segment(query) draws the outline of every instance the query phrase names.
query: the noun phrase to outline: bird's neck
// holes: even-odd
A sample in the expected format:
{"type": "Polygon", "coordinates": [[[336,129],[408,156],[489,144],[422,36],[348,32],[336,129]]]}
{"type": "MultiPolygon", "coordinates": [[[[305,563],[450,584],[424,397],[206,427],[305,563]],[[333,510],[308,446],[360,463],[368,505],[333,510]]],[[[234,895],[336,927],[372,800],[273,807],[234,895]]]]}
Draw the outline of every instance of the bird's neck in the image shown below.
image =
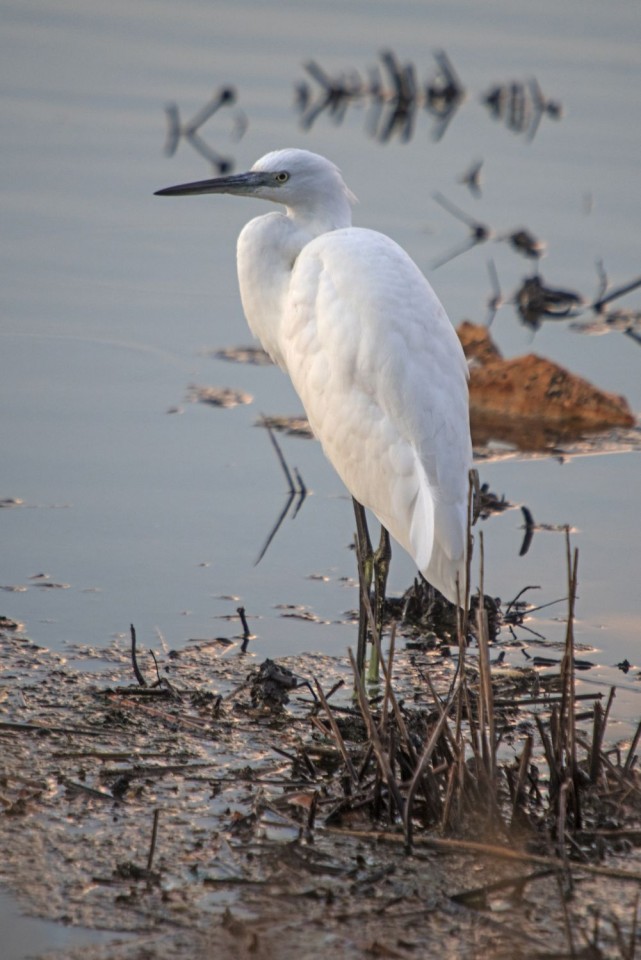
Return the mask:
{"type": "Polygon", "coordinates": [[[292,270],[300,252],[314,237],[303,226],[299,226],[293,219],[281,213],[273,212],[250,221],[241,231],[237,246],[237,263],[241,298],[245,315],[251,330],[275,362],[285,369],[284,348],[281,342],[283,309],[287,294],[292,270]]]}
{"type": "Polygon", "coordinates": [[[297,204],[295,208],[287,207],[287,217],[298,229],[305,232],[312,238],[334,230],[349,227],[352,223],[352,209],[347,195],[341,193],[333,196],[321,206],[315,203],[308,206],[303,203],[297,204]]]}
{"type": "Polygon", "coordinates": [[[237,249],[237,262],[241,297],[246,318],[252,331],[275,362],[286,370],[286,335],[283,329],[284,313],[293,269],[300,253],[310,242],[322,235],[351,225],[351,207],[347,196],[341,195],[320,209],[297,204],[295,209],[288,209],[286,214],[273,212],[250,221],[240,233],[237,249]]]}

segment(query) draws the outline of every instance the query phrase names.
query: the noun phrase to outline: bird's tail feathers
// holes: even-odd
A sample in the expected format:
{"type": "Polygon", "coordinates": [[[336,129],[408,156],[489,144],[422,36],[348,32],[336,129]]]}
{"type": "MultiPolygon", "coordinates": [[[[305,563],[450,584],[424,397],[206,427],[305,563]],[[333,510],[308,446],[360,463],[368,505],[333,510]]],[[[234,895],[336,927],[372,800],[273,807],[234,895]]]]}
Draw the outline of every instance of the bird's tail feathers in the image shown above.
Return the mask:
{"type": "Polygon", "coordinates": [[[409,535],[410,551],[417,566],[421,571],[429,565],[432,554],[435,540],[435,527],[434,502],[426,479],[419,486],[411,511],[411,519],[409,535]]]}

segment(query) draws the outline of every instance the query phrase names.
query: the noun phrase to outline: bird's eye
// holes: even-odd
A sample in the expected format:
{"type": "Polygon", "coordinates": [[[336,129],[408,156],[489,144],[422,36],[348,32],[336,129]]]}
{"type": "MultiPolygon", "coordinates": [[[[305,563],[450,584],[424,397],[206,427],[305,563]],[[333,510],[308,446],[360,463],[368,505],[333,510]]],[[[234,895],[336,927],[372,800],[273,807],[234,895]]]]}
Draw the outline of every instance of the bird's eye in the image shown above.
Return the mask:
{"type": "Polygon", "coordinates": [[[289,173],[283,171],[276,174],[275,178],[277,182],[282,183],[286,183],[289,179],[289,173]]]}

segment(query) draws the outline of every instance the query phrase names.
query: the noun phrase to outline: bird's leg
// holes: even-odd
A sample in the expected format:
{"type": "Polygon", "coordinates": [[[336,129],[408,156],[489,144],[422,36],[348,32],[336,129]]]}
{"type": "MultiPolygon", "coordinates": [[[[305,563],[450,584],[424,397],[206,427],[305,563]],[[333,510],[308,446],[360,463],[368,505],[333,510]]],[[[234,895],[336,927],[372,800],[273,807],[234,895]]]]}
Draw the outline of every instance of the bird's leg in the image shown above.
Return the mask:
{"type": "MultiPolygon", "coordinates": [[[[379,545],[373,556],[374,602],[374,615],[376,631],[380,641],[382,634],[386,587],[391,557],[391,548],[389,534],[386,528],[381,525],[381,531],[379,545]]],[[[372,683],[377,683],[379,678],[379,668],[378,647],[373,640],[368,673],[368,680],[372,683]]]]}
{"type": "Polygon", "coordinates": [[[365,597],[369,598],[374,569],[374,557],[366,520],[365,509],[356,499],[352,498],[356,522],[356,542],[359,588],[359,623],[356,661],[359,675],[363,676],[365,667],[368,626],[368,615],[365,601],[365,597]]]}
{"type": "MultiPolygon", "coordinates": [[[[371,628],[370,619],[372,612],[374,621],[373,626],[380,640],[382,633],[386,587],[391,557],[391,550],[389,534],[385,527],[381,526],[380,542],[375,553],[373,550],[367,526],[365,510],[359,502],[352,497],[356,521],[359,582],[359,626],[356,662],[360,676],[364,676],[367,648],[368,628],[371,628]],[[366,600],[370,599],[372,582],[374,580],[374,597],[373,610],[367,611],[366,600]]],[[[379,663],[377,643],[372,638],[372,648],[368,672],[368,682],[377,684],[379,677],[379,663]]]]}

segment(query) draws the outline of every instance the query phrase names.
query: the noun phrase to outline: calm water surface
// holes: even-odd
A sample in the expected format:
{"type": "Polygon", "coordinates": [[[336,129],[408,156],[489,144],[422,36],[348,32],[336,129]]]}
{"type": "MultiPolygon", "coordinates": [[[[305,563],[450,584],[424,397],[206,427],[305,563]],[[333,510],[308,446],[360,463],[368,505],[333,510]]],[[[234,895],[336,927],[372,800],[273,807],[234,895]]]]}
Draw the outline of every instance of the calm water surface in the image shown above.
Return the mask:
{"type": "MultiPolygon", "coordinates": [[[[267,150],[288,145],[304,146],[334,158],[360,200],[354,220],[393,235],[426,271],[456,324],[465,317],[483,323],[490,289],[486,261],[492,255],[507,298],[531,268],[501,243],[480,247],[432,273],[430,262],[465,239],[467,229],[432,201],[435,189],[499,232],[524,225],[549,243],[541,268],[545,281],[593,297],[597,286],[595,260],[602,259],[615,285],[640,274],[638,158],[641,147],[641,16],[637,3],[541,2],[536,8],[498,2],[150,3],[3,2],[2,6],[0,130],[4,157],[2,182],[1,497],[22,499],[24,506],[0,510],[0,584],[29,589],[3,594],[2,613],[22,622],[33,641],[64,651],[71,642],[102,648],[134,622],[143,644],[181,646],[191,637],[235,634],[239,627],[222,619],[243,601],[258,637],[253,649],[259,658],[316,649],[342,655],[355,634],[342,618],[355,604],[355,590],[341,579],[353,575],[351,505],[316,444],[284,439],[284,453],[313,491],[295,522],[287,520],[262,564],[253,566],[262,543],[284,503],[285,483],[265,433],[252,426],[259,413],[298,414],[301,408],[284,375],[275,369],[233,365],[205,356],[205,349],[249,343],[235,282],[234,241],[243,223],[266,206],[225,197],[166,201],[151,196],[158,187],[210,175],[208,163],[183,141],[172,159],[164,157],[165,103],[174,100],[189,119],[222,83],[237,88],[238,102],[215,115],[201,131],[206,140],[243,170],[267,150]],[[467,89],[467,98],[438,143],[429,117],[420,112],[411,143],[378,144],[366,133],[367,110],[351,106],[340,126],[324,114],[305,132],[294,107],[294,84],[305,79],[302,63],[312,57],[331,73],[372,67],[384,46],[416,64],[421,81],[435,75],[434,50],[446,49],[467,89]],[[565,109],[561,121],[544,118],[532,143],[491,118],[479,98],[494,84],[532,78],[565,109]],[[190,383],[233,387],[253,394],[255,403],[226,412],[183,402],[190,383]],[[483,196],[476,200],[457,180],[474,160],[483,158],[483,196]],[[309,606],[321,623],[282,618],[279,603],[309,606]],[[69,589],[45,589],[29,579],[42,572],[69,589]]],[[[641,466],[638,454],[612,454],[580,459],[483,464],[480,477],[515,504],[526,503],[541,523],[572,523],[580,553],[579,638],[602,668],[590,680],[625,682],[617,701],[626,731],[639,710],[634,671],[625,678],[612,666],[625,657],[638,661],[641,466]]],[[[581,337],[564,323],[549,323],[533,337],[507,305],[499,312],[492,331],[507,356],[534,350],[627,397],[634,411],[641,409],[641,346],[621,334],[581,337]]],[[[533,583],[542,602],[564,595],[565,572],[563,537],[540,532],[526,558],[519,558],[521,512],[511,511],[484,524],[488,592],[507,598],[533,583]]],[[[391,588],[402,591],[414,577],[411,562],[396,553],[391,588]]],[[[535,625],[553,641],[562,635],[562,604],[535,625]]],[[[634,293],[622,303],[640,308],[634,293]]]]}
{"type": "MultiPolygon", "coordinates": [[[[237,595],[256,616],[260,651],[277,654],[315,647],[342,652],[352,630],[282,623],[274,603],[308,604],[325,620],[338,620],[355,599],[337,580],[352,573],[350,506],[338,481],[314,444],[285,440],[285,453],[314,491],[295,523],[287,522],[261,566],[252,563],[284,500],[284,481],[265,435],[252,426],[259,412],[293,414],[301,409],[285,377],[277,370],[231,365],[203,356],[203,348],[249,342],[234,277],[234,244],[240,226],[265,206],[228,197],[162,201],[151,195],[159,186],[209,174],[208,164],[185,142],[172,160],[163,157],[164,103],[172,99],[189,118],[223,82],[237,87],[238,103],[212,117],[201,133],[241,170],[269,148],[295,143],[332,156],[359,197],[356,222],[390,232],[430,275],[454,322],[485,319],[489,285],[485,260],[494,257],[506,297],[530,269],[503,244],[481,247],[431,273],[430,261],[466,238],[466,229],[431,200],[435,188],[498,231],[524,224],[549,243],[542,269],[546,281],[592,296],[596,288],[595,259],[602,258],[615,284],[639,273],[637,160],[640,135],[638,36],[641,18],[635,5],[544,4],[535,16],[511,12],[508,4],[368,4],[366,17],[360,4],[246,4],[242,16],[234,4],[144,5],[37,4],[4,3],[2,133],[4,145],[2,375],[2,496],[22,498],[25,507],[2,510],[2,585],[28,585],[26,593],[5,594],[4,612],[24,622],[32,639],[58,647],[71,640],[100,645],[135,621],[142,637],[151,638],[156,625],[172,644],[219,629],[214,618],[230,609],[220,596],[237,595]],[[430,117],[420,113],[412,142],[380,145],[367,136],[364,108],[352,107],[340,127],[323,114],[309,132],[301,130],[293,104],[293,84],[305,78],[302,61],[314,57],[329,72],[372,67],[385,44],[416,64],[421,80],[434,75],[433,49],[446,48],[469,93],[440,143],[433,142],[430,117]],[[562,101],[565,115],[559,123],[544,118],[532,143],[491,119],[479,99],[493,84],[535,76],[548,96],[562,101]],[[252,393],[255,404],[224,412],[183,403],[189,383],[228,385],[252,393]],[[484,158],[484,196],[475,200],[456,178],[477,158],[484,158]],[[44,572],[70,589],[57,591],[30,586],[29,577],[44,572]],[[233,136],[244,116],[249,126],[239,143],[233,136]],[[318,571],[331,577],[330,584],[304,579],[318,571]]],[[[590,629],[605,625],[600,642],[633,659],[638,610],[638,456],[614,455],[574,461],[484,466],[481,477],[515,503],[528,503],[538,521],[576,525],[582,565],[580,614],[590,629]]],[[[635,410],[641,406],[640,347],[622,335],[583,337],[552,322],[533,336],[506,306],[493,324],[498,343],[508,355],[533,349],[626,396],[635,410]]],[[[517,560],[520,514],[510,513],[486,525],[490,591],[507,598],[527,583],[541,583],[543,596],[556,595],[564,558],[561,538],[540,534],[526,559],[517,560]]],[[[393,584],[401,590],[413,575],[410,562],[398,556],[393,584]]]]}

